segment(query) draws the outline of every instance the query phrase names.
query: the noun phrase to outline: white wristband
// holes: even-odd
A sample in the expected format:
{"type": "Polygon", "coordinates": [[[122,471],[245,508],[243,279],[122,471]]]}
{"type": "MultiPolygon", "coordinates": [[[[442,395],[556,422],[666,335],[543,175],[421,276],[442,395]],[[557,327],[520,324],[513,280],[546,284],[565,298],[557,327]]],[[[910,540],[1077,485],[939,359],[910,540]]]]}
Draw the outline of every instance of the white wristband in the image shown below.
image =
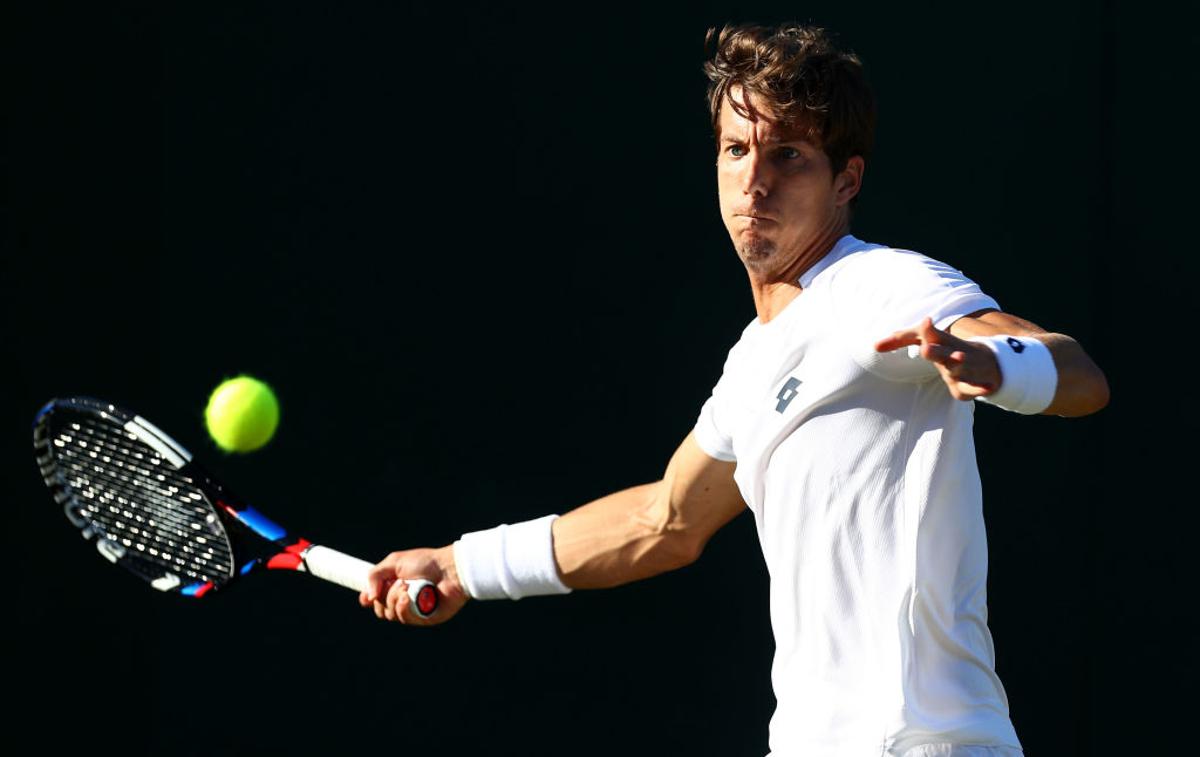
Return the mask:
{"type": "Polygon", "coordinates": [[[1046,409],[1053,400],[1057,386],[1057,370],[1050,350],[1040,340],[1030,337],[1017,337],[1005,335],[970,338],[969,340],[987,345],[996,356],[1001,374],[1001,385],[997,391],[977,399],[1005,409],[1024,414],[1037,414],[1046,409]]]}
{"type": "Polygon", "coordinates": [[[454,545],[455,564],[462,584],[469,596],[475,599],[519,599],[526,596],[569,593],[571,589],[561,582],[554,557],[551,527],[558,515],[550,515],[538,519],[512,525],[503,524],[493,529],[464,534],[454,545]]]}

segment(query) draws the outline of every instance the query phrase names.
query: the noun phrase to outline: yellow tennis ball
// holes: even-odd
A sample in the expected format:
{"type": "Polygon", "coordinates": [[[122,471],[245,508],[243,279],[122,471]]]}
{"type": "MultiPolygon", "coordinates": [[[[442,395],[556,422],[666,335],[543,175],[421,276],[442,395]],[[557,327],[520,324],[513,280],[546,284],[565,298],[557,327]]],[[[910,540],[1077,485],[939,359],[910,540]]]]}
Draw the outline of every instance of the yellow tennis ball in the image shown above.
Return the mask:
{"type": "Polygon", "coordinates": [[[205,412],[206,425],[210,435],[219,447],[230,452],[250,452],[263,446],[271,439],[278,425],[280,414],[279,405],[274,393],[268,385],[250,376],[243,375],[222,382],[211,394],[205,412]]]}

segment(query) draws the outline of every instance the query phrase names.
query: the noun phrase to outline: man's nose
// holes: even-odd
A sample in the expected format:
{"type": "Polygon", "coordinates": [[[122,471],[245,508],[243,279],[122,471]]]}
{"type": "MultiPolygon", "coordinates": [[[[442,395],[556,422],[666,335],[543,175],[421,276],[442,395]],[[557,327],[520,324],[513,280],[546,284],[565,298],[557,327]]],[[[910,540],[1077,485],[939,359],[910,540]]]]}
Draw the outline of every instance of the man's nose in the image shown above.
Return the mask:
{"type": "Polygon", "coordinates": [[[770,188],[770,170],[765,161],[761,159],[756,151],[746,156],[743,162],[744,173],[743,180],[743,193],[763,197],[767,196],[770,188]]]}

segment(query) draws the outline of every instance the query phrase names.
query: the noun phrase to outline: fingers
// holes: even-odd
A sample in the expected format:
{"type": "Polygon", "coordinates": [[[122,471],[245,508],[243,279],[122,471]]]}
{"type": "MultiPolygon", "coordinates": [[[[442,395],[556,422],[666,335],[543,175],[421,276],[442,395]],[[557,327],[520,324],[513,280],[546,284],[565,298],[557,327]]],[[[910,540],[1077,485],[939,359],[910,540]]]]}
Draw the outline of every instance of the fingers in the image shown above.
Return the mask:
{"type": "Polygon", "coordinates": [[[367,601],[373,601],[386,595],[387,584],[395,578],[395,570],[394,566],[398,558],[397,553],[393,553],[368,571],[367,586],[365,592],[367,601]]]}
{"type": "Polygon", "coordinates": [[[926,322],[924,321],[916,326],[898,331],[876,343],[875,348],[878,352],[892,351],[897,349],[922,343],[923,333],[922,328],[926,322]]]}
{"type": "Polygon", "coordinates": [[[401,553],[395,553],[390,554],[369,570],[367,578],[367,587],[359,596],[360,605],[364,607],[371,607],[377,618],[391,620],[395,617],[388,617],[388,609],[386,598],[395,581],[395,565],[401,557],[401,553]]]}
{"type": "Polygon", "coordinates": [[[988,373],[987,364],[961,350],[953,350],[941,361],[933,361],[952,396],[958,400],[968,401],[988,394],[995,390],[996,385],[993,374],[988,373]]]}
{"type": "Polygon", "coordinates": [[[922,349],[922,356],[937,365],[945,379],[957,381],[970,381],[973,374],[965,352],[947,347],[939,346],[928,346],[922,349]]]}
{"type": "Polygon", "coordinates": [[[961,400],[972,400],[978,397],[988,395],[992,390],[988,387],[975,385],[964,382],[960,382],[952,393],[955,398],[961,400]]]}
{"type": "Polygon", "coordinates": [[[410,607],[412,603],[405,578],[423,577],[436,582],[442,573],[426,554],[429,550],[410,550],[390,554],[371,569],[368,574],[368,586],[359,596],[360,606],[370,607],[379,619],[404,623],[422,624],[423,619],[410,607]]]}
{"type": "Polygon", "coordinates": [[[371,586],[359,595],[360,605],[371,608],[377,618],[421,627],[439,625],[454,617],[470,598],[457,579],[452,544],[438,549],[417,549],[392,553],[371,570],[371,586]],[[415,601],[409,593],[409,582],[419,579],[431,582],[438,593],[437,607],[429,617],[423,617],[417,613],[415,601]]]}
{"type": "Polygon", "coordinates": [[[407,583],[402,580],[397,580],[390,589],[387,596],[387,620],[398,620],[403,623],[409,623],[413,621],[413,616],[408,611],[411,600],[409,596],[407,583]]]}
{"type": "Polygon", "coordinates": [[[874,345],[877,352],[886,352],[921,343],[919,333],[914,329],[905,329],[907,330],[898,331],[886,338],[879,341],[874,345]]]}
{"type": "Polygon", "coordinates": [[[926,317],[916,326],[898,331],[876,343],[875,348],[877,352],[885,352],[920,344],[920,356],[935,365],[950,392],[956,399],[969,400],[989,394],[999,386],[1000,374],[993,354],[987,350],[934,327],[932,318],[926,317]]]}
{"type": "Polygon", "coordinates": [[[890,336],[878,341],[875,346],[876,352],[886,352],[914,345],[930,343],[940,343],[944,333],[933,327],[932,318],[926,317],[921,323],[913,327],[895,332],[890,336]]]}
{"type": "Polygon", "coordinates": [[[926,318],[918,328],[920,334],[922,347],[920,353],[923,358],[957,373],[968,360],[965,350],[967,343],[947,332],[941,331],[933,327],[931,318],[926,318]]]}
{"type": "Polygon", "coordinates": [[[946,367],[952,370],[959,368],[962,364],[965,357],[963,352],[954,348],[926,342],[921,349],[921,357],[929,361],[946,367]]]}

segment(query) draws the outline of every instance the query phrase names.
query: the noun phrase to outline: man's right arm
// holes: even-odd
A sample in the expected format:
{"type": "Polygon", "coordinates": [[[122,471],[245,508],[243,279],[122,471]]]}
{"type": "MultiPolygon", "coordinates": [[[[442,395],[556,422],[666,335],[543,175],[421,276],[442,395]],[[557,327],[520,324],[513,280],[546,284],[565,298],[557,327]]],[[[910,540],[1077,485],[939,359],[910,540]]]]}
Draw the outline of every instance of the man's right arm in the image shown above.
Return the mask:
{"type": "MultiPolygon", "coordinates": [[[[688,565],[698,557],[713,534],[742,511],[745,506],[733,478],[735,463],[717,460],[704,453],[690,433],[673,455],[661,480],[617,492],[584,505],[555,520],[552,527],[554,561],[563,584],[571,588],[605,588],[624,584],[688,565]]],[[[362,606],[373,606],[378,617],[416,625],[431,625],[450,619],[467,600],[467,592],[459,579],[452,545],[437,550],[423,549],[391,553],[371,571],[370,588],[359,597],[362,606]],[[408,595],[396,578],[424,578],[435,582],[444,600],[433,617],[423,620],[410,610],[408,595]]]]}
{"type": "Polygon", "coordinates": [[[689,565],[698,558],[711,536],[745,508],[733,477],[735,463],[716,460],[705,453],[690,433],[672,456],[662,480],[627,489],[589,503],[556,520],[553,525],[555,560],[564,583],[571,588],[609,588],[689,565]]]}

